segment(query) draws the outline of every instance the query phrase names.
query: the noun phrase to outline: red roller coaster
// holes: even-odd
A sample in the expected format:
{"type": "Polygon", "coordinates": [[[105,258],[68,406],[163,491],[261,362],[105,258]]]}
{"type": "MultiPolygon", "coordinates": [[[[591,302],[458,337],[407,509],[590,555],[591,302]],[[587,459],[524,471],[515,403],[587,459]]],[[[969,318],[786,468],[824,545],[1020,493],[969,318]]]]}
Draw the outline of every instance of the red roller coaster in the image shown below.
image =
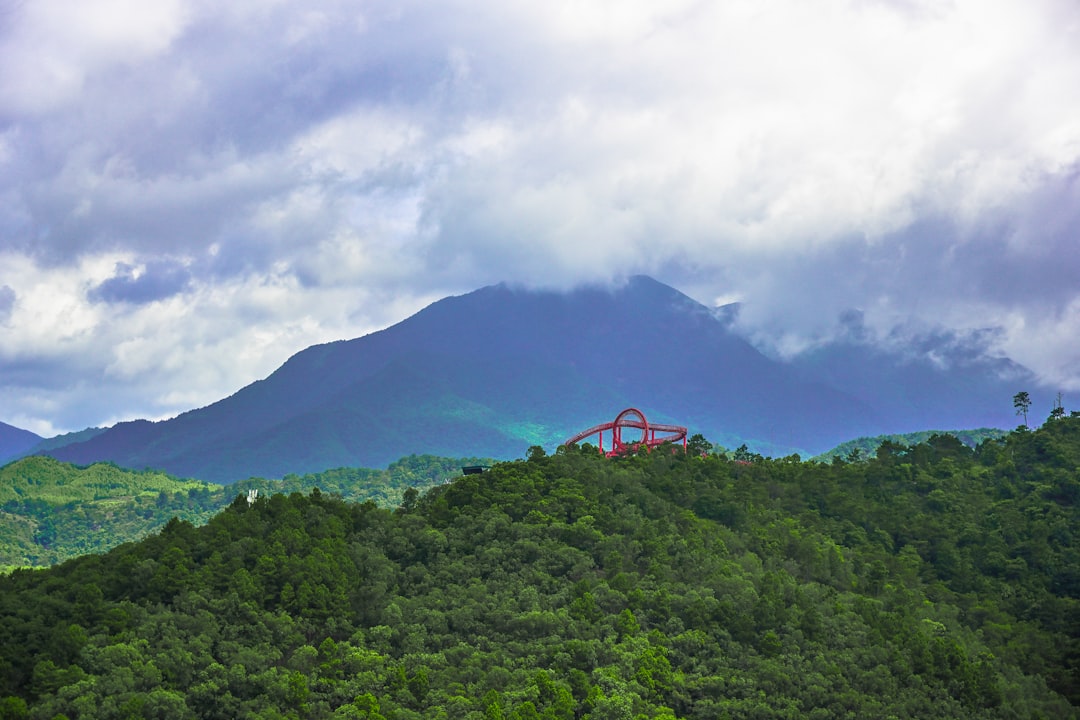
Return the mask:
{"type": "Polygon", "coordinates": [[[575,444],[595,434],[599,435],[599,451],[608,457],[622,454],[634,448],[643,446],[648,449],[667,443],[681,442],[685,452],[687,441],[687,428],[668,424],[649,423],[642,412],[635,408],[627,408],[618,414],[614,421],[594,426],[577,434],[565,441],[564,445],[575,444]],[[641,431],[641,438],[636,441],[623,441],[623,428],[633,428],[641,431]],[[608,451],[604,451],[603,436],[608,429],[612,434],[612,448],[608,451]]]}

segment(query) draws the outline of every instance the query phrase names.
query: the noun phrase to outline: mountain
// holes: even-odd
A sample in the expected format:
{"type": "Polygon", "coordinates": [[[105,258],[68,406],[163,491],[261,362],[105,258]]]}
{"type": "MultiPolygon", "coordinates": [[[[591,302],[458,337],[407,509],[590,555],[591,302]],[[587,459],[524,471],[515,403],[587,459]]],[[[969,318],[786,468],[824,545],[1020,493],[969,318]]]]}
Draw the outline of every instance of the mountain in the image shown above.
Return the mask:
{"type": "Polygon", "coordinates": [[[870,406],[764,356],[715,317],[709,309],[673,289],[647,277],[637,277],[616,289],[587,288],[568,293],[528,291],[500,285],[441,300],[394,326],[358,339],[313,346],[295,355],[271,375],[214,404],[161,422],[138,421],[120,424],[91,439],[49,451],[55,458],[83,464],[107,459],[131,468],[154,467],[177,475],[227,483],[253,475],[272,477],[346,465],[377,466],[411,453],[519,458],[530,445],[553,447],[579,429],[610,420],[626,406],[640,407],[652,421],[679,423],[722,444],[750,443],[763,452],[778,454],[826,448],[857,435],[882,432],[870,406]]]}
{"type": "Polygon", "coordinates": [[[1029,370],[1005,358],[995,358],[975,339],[964,339],[945,334],[927,334],[901,338],[890,338],[878,343],[860,337],[845,337],[792,358],[791,364],[811,380],[840,388],[875,409],[891,433],[921,431],[928,427],[969,428],[988,426],[1003,428],[1020,425],[1009,399],[1020,390],[1029,390],[1033,405],[1030,421],[1033,426],[1046,417],[1053,405],[1052,394],[1039,388],[1033,375],[1029,370]]]}
{"type": "Polygon", "coordinates": [[[855,437],[941,428],[1009,427],[1018,424],[1008,400],[1020,389],[1034,389],[1030,372],[1005,360],[988,360],[980,347],[948,337],[900,339],[884,346],[868,341],[855,326],[849,336],[788,361],[767,357],[738,335],[733,319],[738,308],[713,310],[650,278],[639,276],[616,288],[585,288],[566,293],[530,291],[499,284],[437,302],[390,328],[356,339],[313,346],[296,354],[273,374],[216,403],[163,422],[124,422],[90,438],[44,451],[60,459],[83,464],[106,460],[137,469],[148,467],[224,484],[255,475],[271,478],[341,466],[378,467],[409,453],[514,458],[534,444],[551,448],[579,430],[613,419],[622,408],[637,407],[652,421],[681,424],[728,448],[744,444],[763,455],[813,455],[855,437]]]}
{"type": "Polygon", "coordinates": [[[0,464],[17,457],[44,439],[34,433],[0,422],[0,464]]]}
{"type": "Polygon", "coordinates": [[[67,433],[43,439],[24,452],[23,455],[36,454],[41,454],[46,452],[66,445],[85,441],[105,431],[106,428],[96,427],[90,427],[82,430],[67,433]]]}
{"type": "MultiPolygon", "coordinates": [[[[999,354],[993,346],[997,336],[994,330],[986,329],[964,332],[899,326],[885,334],[866,327],[862,311],[848,310],[840,315],[837,335],[791,357],[778,358],[808,379],[840,390],[874,409],[875,417],[892,434],[920,433],[931,427],[956,429],[1017,427],[1022,421],[1009,401],[1019,391],[1028,391],[1032,404],[1028,420],[1034,426],[1047,417],[1056,403],[1054,390],[1042,385],[1031,370],[999,354]]],[[[744,304],[736,302],[714,308],[713,315],[726,327],[737,329],[744,304]]]]}

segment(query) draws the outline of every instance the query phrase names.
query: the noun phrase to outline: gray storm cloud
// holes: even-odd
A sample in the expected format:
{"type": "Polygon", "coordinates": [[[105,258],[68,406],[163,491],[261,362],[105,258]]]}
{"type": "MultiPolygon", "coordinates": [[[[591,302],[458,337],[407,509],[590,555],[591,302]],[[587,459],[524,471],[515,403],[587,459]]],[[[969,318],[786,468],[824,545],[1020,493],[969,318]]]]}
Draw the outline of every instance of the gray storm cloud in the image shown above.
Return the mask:
{"type": "Polygon", "coordinates": [[[165,262],[153,262],[144,267],[138,268],[122,263],[117,264],[115,274],[87,293],[90,299],[110,303],[128,303],[143,304],[162,300],[173,296],[185,290],[190,282],[190,274],[186,268],[165,262]]]}
{"type": "Polygon", "coordinates": [[[851,311],[860,312],[866,337],[886,342],[898,327],[979,338],[979,348],[1023,362],[1056,388],[1080,390],[1080,254],[1075,230],[1080,210],[1080,8],[1064,0],[931,3],[774,0],[708,3],[334,2],[229,3],[39,0],[0,9],[0,368],[54,368],[4,386],[5,421],[44,433],[138,416],[161,417],[212,401],[263,375],[306,344],[362,334],[400,319],[439,296],[499,281],[562,288],[648,272],[702,300],[741,299],[738,327],[763,345],[788,355],[850,331],[851,311]]]}
{"type": "Polygon", "coordinates": [[[11,314],[16,300],[16,295],[14,290],[5,284],[0,287],[0,322],[7,321],[11,314]]]}

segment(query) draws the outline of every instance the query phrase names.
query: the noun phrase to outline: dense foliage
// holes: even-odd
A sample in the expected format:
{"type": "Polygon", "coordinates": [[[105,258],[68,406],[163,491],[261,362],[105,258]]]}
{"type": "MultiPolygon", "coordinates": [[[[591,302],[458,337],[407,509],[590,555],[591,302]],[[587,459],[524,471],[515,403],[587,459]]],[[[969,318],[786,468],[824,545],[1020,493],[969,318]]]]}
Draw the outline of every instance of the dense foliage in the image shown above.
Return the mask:
{"type": "Polygon", "coordinates": [[[660,452],[605,461],[588,447],[502,464],[419,495],[410,491],[396,511],[316,492],[237,500],[201,529],[177,519],[153,537],[41,571],[16,571],[0,582],[0,714],[7,717],[318,718],[1053,718],[1076,717],[1079,698],[1080,560],[1076,523],[1080,497],[1080,418],[1067,418],[970,449],[949,436],[912,446],[885,443],[870,462],[805,463],[794,458],[741,460],[660,452]]]}
{"type": "Polygon", "coordinates": [[[353,501],[371,500],[382,506],[398,506],[408,488],[427,489],[459,474],[461,466],[483,462],[475,458],[459,459],[412,455],[391,464],[386,470],[342,468],[300,476],[291,474],[277,481],[254,478],[227,487],[198,481],[178,479],[157,471],[128,471],[107,462],[81,467],[42,456],[28,457],[0,468],[0,572],[17,567],[45,567],[80,555],[104,551],[122,543],[140,539],[159,530],[173,517],[201,525],[223,509],[240,493],[253,489],[263,493],[310,492],[315,486],[353,501]]]}

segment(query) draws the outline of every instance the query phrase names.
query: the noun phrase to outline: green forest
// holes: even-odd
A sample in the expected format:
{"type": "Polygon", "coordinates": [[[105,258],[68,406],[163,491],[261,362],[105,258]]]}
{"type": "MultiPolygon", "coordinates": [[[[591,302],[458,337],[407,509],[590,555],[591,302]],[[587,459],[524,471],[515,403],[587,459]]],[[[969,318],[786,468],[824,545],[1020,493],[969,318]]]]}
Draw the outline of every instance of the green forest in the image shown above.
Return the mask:
{"type": "Polygon", "coordinates": [[[912,446],[886,441],[864,462],[685,454],[673,448],[605,460],[590,446],[529,451],[528,457],[419,492],[406,489],[396,509],[344,499],[341,485],[248,499],[242,493],[201,527],[178,517],[148,538],[40,570],[17,570],[0,579],[0,718],[458,718],[472,720],[694,718],[1065,718],[1080,716],[1080,419],[1070,416],[970,447],[944,434],[912,446]]]}
{"type": "Polygon", "coordinates": [[[288,475],[278,481],[254,478],[229,486],[175,478],[157,471],[130,471],[106,462],[80,467],[45,456],[28,457],[0,467],[0,573],[19,567],[46,567],[80,555],[103,552],[121,543],[138,540],[160,529],[174,517],[200,526],[231,503],[238,493],[255,490],[263,494],[309,492],[316,486],[350,501],[371,500],[382,506],[396,507],[408,488],[422,490],[445,482],[461,473],[461,466],[492,462],[475,458],[456,459],[414,454],[391,464],[386,470],[340,468],[302,476],[288,475]]]}

